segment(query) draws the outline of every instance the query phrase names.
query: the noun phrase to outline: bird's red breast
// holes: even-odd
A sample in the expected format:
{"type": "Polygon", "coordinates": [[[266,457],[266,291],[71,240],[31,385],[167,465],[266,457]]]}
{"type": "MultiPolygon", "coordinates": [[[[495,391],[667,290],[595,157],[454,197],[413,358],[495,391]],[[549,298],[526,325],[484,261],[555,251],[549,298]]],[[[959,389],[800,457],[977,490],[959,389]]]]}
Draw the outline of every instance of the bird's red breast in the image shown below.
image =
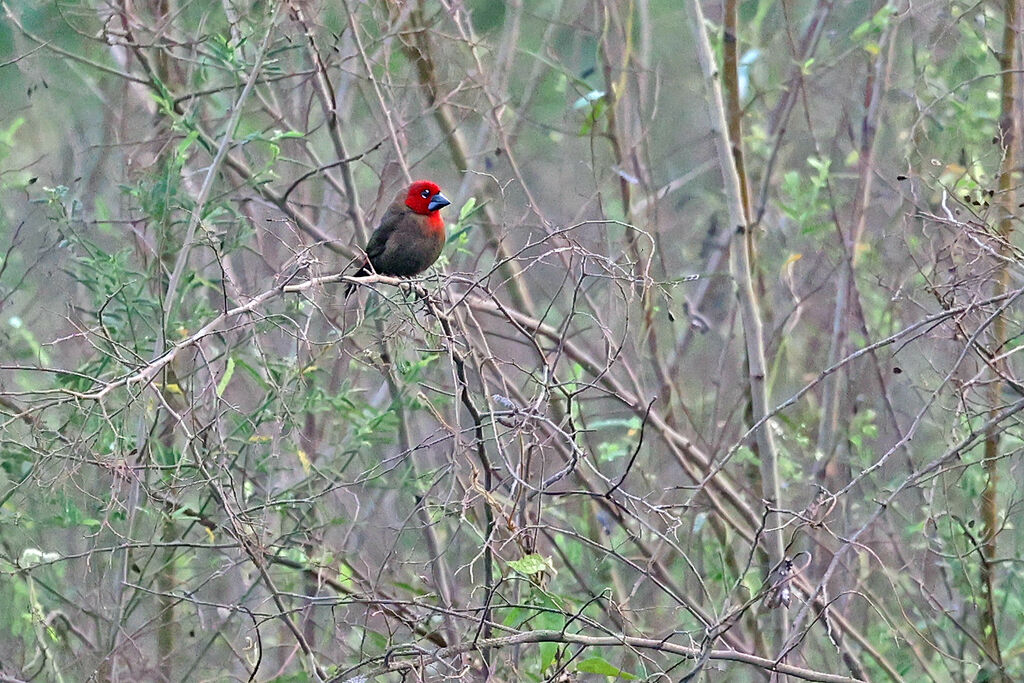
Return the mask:
{"type": "Polygon", "coordinates": [[[434,210],[428,214],[427,225],[435,232],[444,232],[445,226],[444,222],[439,210],[434,210]]]}

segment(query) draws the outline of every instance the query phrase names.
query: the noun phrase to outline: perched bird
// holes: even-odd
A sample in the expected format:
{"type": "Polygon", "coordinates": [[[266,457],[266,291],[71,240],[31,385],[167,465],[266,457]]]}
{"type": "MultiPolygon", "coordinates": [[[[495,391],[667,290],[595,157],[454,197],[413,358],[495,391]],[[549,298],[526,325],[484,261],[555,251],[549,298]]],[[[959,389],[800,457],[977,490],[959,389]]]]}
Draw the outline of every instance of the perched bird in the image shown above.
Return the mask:
{"type": "MultiPolygon", "coordinates": [[[[373,273],[398,277],[409,277],[421,273],[438,259],[446,240],[445,226],[439,211],[450,203],[434,182],[421,180],[412,183],[407,189],[400,192],[384,214],[379,225],[373,233],[365,249],[367,260],[354,275],[361,276],[373,273]]],[[[346,289],[345,297],[351,293],[355,286],[351,282],[346,289]]]]}

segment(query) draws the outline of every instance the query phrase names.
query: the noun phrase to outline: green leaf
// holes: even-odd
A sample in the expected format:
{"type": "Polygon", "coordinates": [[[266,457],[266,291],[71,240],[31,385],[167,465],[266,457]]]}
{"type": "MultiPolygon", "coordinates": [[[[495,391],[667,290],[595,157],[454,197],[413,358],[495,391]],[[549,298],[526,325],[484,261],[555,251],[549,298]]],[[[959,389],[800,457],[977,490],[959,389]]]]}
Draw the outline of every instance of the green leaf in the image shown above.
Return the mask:
{"type": "Polygon", "coordinates": [[[473,212],[476,206],[476,201],[475,197],[469,197],[460,209],[458,221],[461,223],[463,221],[473,212]]]}
{"type": "Polygon", "coordinates": [[[192,131],[176,146],[176,155],[179,157],[183,156],[184,154],[192,145],[197,140],[199,135],[198,131],[192,131]]]}
{"type": "Polygon", "coordinates": [[[590,425],[590,429],[594,430],[612,428],[621,428],[627,430],[638,430],[641,422],[640,418],[634,416],[626,418],[613,418],[597,419],[590,425]]]}
{"type": "Polygon", "coordinates": [[[595,656],[585,659],[577,664],[576,668],[577,672],[600,674],[622,678],[626,680],[636,680],[636,676],[619,669],[600,657],[595,656]]]}
{"type": "Polygon", "coordinates": [[[506,613],[502,621],[504,625],[516,628],[521,626],[523,617],[525,613],[524,609],[517,607],[512,607],[506,613]]]}
{"type": "Polygon", "coordinates": [[[298,138],[302,138],[306,135],[299,131],[291,130],[283,131],[275,130],[273,134],[268,139],[275,142],[283,139],[298,138]]]}
{"type": "Polygon", "coordinates": [[[216,394],[218,398],[222,396],[228,385],[233,375],[235,367],[235,362],[233,357],[229,357],[226,366],[224,374],[218,383],[216,390],[216,394]]]}
{"type": "Polygon", "coordinates": [[[872,30],[872,24],[869,22],[863,22],[853,30],[851,37],[854,41],[859,40],[868,34],[868,32],[872,30]]]}
{"type": "Polygon", "coordinates": [[[6,129],[0,129],[0,144],[4,147],[15,147],[14,135],[23,126],[26,121],[24,117],[16,117],[6,129]]]}
{"type": "Polygon", "coordinates": [[[545,557],[538,554],[531,554],[524,556],[518,560],[512,560],[508,562],[509,566],[516,571],[525,575],[531,575],[542,572],[555,573],[550,557],[545,557]]]}
{"type": "Polygon", "coordinates": [[[269,386],[261,371],[244,361],[238,361],[238,365],[244,370],[257,382],[258,382],[261,388],[265,389],[269,386]]]}
{"type": "Polygon", "coordinates": [[[539,652],[541,656],[540,672],[546,671],[554,661],[559,647],[557,643],[551,642],[543,642],[539,644],[539,652]]]}
{"type": "Polygon", "coordinates": [[[585,120],[578,133],[578,137],[584,137],[590,134],[595,124],[600,121],[606,109],[606,106],[603,100],[596,100],[591,106],[585,120]]]}

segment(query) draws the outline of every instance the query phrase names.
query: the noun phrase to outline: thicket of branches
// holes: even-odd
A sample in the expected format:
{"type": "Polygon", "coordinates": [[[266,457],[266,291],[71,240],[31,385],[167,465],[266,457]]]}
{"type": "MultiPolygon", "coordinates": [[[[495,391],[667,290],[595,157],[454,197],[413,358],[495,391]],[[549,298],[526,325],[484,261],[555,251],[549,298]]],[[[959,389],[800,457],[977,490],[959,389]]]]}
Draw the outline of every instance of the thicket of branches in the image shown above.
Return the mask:
{"type": "Polygon", "coordinates": [[[0,39],[0,622],[0,680],[621,680],[1006,681],[1024,678],[1019,512],[1024,385],[1017,376],[1024,274],[1017,242],[1021,21],[1015,0],[1003,4],[624,0],[459,0],[201,3],[184,0],[4,2],[0,39]],[[396,192],[417,177],[436,180],[450,198],[448,245],[437,267],[411,283],[372,275],[348,301],[342,293],[369,233],[396,192]]]}

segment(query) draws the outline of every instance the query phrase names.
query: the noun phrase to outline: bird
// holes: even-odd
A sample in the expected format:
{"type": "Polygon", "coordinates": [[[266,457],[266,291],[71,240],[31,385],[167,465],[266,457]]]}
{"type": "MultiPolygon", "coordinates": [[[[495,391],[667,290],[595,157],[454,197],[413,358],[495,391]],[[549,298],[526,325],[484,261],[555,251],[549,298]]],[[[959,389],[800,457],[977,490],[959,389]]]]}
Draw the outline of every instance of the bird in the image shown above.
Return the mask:
{"type": "MultiPolygon", "coordinates": [[[[427,180],[418,180],[397,194],[370,238],[365,248],[366,260],[354,276],[364,276],[372,273],[397,277],[411,277],[422,272],[435,262],[440,255],[446,240],[445,225],[439,211],[451,203],[441,192],[437,184],[427,180]]],[[[355,283],[349,282],[345,294],[346,299],[355,288],[355,283]]]]}

